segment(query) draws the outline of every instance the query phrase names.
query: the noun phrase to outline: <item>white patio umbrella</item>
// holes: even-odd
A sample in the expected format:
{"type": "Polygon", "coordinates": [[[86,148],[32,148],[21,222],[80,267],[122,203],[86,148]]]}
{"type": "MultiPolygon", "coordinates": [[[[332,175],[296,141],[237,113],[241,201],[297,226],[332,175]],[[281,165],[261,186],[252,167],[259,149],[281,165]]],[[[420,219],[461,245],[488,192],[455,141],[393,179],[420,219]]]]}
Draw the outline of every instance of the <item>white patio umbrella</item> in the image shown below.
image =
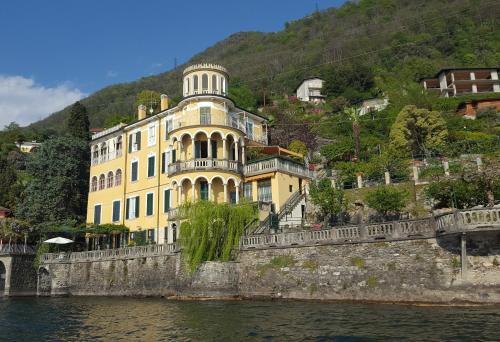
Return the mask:
{"type": "Polygon", "coordinates": [[[58,244],[67,244],[75,242],[72,240],[61,237],[54,237],[56,238],[52,238],[42,242],[45,242],[43,243],[58,244]]]}

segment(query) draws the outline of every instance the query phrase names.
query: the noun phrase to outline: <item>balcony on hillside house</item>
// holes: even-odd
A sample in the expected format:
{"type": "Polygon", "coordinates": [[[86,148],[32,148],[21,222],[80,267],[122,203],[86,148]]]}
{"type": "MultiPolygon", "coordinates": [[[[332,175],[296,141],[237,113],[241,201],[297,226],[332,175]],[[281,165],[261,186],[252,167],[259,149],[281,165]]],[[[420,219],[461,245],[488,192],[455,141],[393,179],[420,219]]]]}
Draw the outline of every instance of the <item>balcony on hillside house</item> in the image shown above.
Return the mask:
{"type": "Polygon", "coordinates": [[[314,175],[313,171],[310,171],[306,166],[301,163],[286,157],[277,155],[273,155],[260,159],[248,162],[243,168],[243,173],[245,177],[249,177],[271,172],[281,172],[302,178],[312,179],[314,175]]]}

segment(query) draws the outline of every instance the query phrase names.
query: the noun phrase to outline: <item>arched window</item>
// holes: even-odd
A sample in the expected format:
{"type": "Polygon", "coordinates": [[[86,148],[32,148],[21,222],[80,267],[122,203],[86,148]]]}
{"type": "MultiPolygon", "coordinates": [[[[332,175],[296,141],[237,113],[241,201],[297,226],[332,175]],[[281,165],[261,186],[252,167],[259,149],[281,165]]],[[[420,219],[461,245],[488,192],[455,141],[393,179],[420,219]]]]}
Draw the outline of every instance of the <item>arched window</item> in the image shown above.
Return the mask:
{"type": "Polygon", "coordinates": [[[111,170],[108,174],[107,179],[107,188],[109,188],[113,187],[114,183],[114,176],[112,171],[111,170]]]}
{"type": "Polygon", "coordinates": [[[208,91],[208,76],[207,74],[203,74],[202,77],[202,88],[204,92],[208,91]]]}
{"type": "Polygon", "coordinates": [[[190,90],[190,80],[187,76],[185,79],[185,91],[186,95],[189,94],[190,90]]]}
{"type": "Polygon", "coordinates": [[[212,75],[212,92],[214,93],[218,93],[217,81],[217,77],[216,75],[212,75]]]}
{"type": "Polygon", "coordinates": [[[115,186],[117,186],[121,185],[122,173],[121,169],[119,169],[116,171],[115,178],[115,186]]]}
{"type": "Polygon", "coordinates": [[[223,76],[221,79],[221,90],[222,94],[225,94],[226,92],[226,80],[223,76]]]}
{"type": "Polygon", "coordinates": [[[97,187],[98,181],[96,176],[94,176],[93,178],[92,176],[91,187],[91,192],[93,192],[97,191],[97,187]]]}
{"type": "Polygon", "coordinates": [[[105,175],[103,174],[101,174],[99,178],[99,190],[101,190],[105,189],[105,175]]]}
{"type": "Polygon", "coordinates": [[[197,93],[198,89],[198,77],[199,76],[195,75],[193,77],[193,88],[195,93],[197,93]]]}
{"type": "Polygon", "coordinates": [[[94,145],[93,147],[92,158],[95,160],[97,160],[99,156],[99,149],[98,145],[94,145]]]}

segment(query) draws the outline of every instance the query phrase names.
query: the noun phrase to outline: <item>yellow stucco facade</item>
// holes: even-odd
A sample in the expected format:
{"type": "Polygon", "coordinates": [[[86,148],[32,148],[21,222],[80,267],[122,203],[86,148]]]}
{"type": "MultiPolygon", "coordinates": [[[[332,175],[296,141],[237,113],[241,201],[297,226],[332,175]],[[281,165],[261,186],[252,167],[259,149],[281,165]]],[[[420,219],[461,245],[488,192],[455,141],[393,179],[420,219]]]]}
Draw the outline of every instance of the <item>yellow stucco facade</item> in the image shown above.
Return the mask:
{"type": "Polygon", "coordinates": [[[131,239],[138,232],[156,243],[166,243],[175,241],[178,223],[175,209],[186,201],[208,200],[220,203],[225,202],[237,203],[244,197],[249,200],[273,203],[274,210],[278,211],[291,195],[307,182],[310,176],[304,166],[276,156],[270,156],[263,161],[247,162],[246,144],[267,146],[267,120],[263,117],[237,107],[226,95],[228,84],[228,73],[222,66],[210,64],[198,64],[184,70],[183,85],[184,98],[174,107],[168,109],[168,98],[162,94],[161,113],[145,117],[143,106],[139,110],[140,120],[130,125],[119,125],[94,135],[91,144],[92,162],[90,172],[90,179],[87,222],[96,224],[111,223],[127,225],[131,232],[131,239]]]}

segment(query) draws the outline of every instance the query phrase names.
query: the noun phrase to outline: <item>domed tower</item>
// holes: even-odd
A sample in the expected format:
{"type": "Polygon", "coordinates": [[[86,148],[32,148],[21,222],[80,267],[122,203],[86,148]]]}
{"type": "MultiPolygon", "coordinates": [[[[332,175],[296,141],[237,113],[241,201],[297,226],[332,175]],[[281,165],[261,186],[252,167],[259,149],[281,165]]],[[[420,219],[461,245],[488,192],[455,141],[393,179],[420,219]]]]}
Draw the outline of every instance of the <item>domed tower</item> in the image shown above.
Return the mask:
{"type": "Polygon", "coordinates": [[[184,97],[203,94],[221,95],[226,97],[228,86],[228,74],[226,69],[220,65],[207,63],[203,63],[190,66],[183,71],[183,91],[184,97]]]}

